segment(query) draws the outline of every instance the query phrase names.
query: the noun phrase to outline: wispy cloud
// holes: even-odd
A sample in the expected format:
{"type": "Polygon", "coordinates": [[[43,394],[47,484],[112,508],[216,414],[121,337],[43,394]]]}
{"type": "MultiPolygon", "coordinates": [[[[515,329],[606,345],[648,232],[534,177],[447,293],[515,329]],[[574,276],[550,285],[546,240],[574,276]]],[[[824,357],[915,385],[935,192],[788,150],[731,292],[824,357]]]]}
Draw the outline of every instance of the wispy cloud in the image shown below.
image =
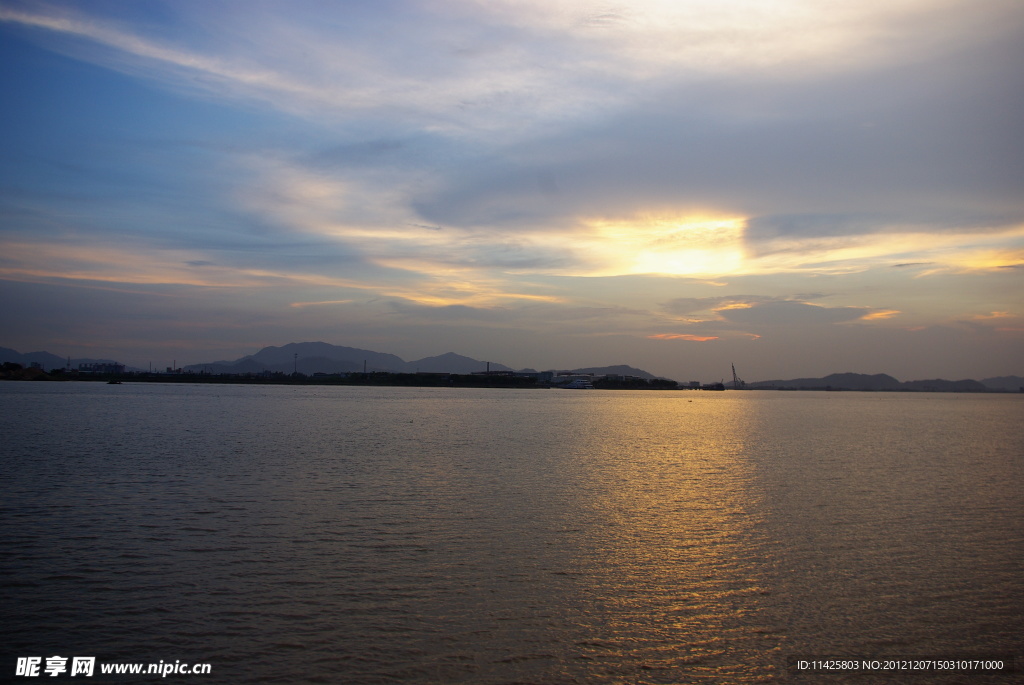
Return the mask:
{"type": "Polygon", "coordinates": [[[788,329],[812,337],[946,325],[980,336],[1018,327],[1016,319],[978,312],[1018,312],[1024,250],[1023,90],[1015,87],[1024,53],[1024,6],[1014,0],[895,0],[825,5],[815,0],[641,0],[614,7],[576,0],[519,0],[373,3],[263,2],[86,3],[0,0],[0,27],[16,58],[28,42],[70,58],[59,74],[49,61],[26,59],[7,74],[12,112],[0,211],[0,275],[6,284],[76,284],[112,292],[202,293],[229,308],[242,300],[304,330],[341,312],[368,336],[446,336],[451,329],[504,332],[491,342],[505,345],[512,331],[654,346],[660,340],[719,343],[687,347],[705,355],[761,334],[764,349],[788,329]]]}
{"type": "Polygon", "coordinates": [[[741,308],[731,307],[719,309],[718,313],[728,321],[745,325],[759,325],[788,326],[814,324],[847,322],[863,318],[866,313],[864,309],[856,307],[828,307],[793,301],[777,301],[773,302],[764,302],[741,308]]]}
{"type": "Polygon", "coordinates": [[[777,80],[804,78],[813,73],[859,70],[912,52],[949,50],[967,26],[987,32],[997,28],[978,19],[997,12],[1013,16],[1013,3],[987,3],[986,14],[976,12],[977,2],[945,0],[939,12],[933,1],[894,0],[837,7],[804,0],[769,5],[753,0],[665,2],[641,0],[620,11],[596,11],[591,3],[578,1],[501,0],[485,3],[467,0],[436,6],[411,1],[390,7],[387,22],[365,10],[295,1],[284,20],[274,5],[253,2],[175,3],[182,26],[178,33],[156,33],[146,24],[132,25],[77,4],[23,4],[0,8],[0,20],[88,40],[105,51],[66,46],[84,57],[179,87],[204,90],[209,96],[254,98],[289,111],[323,118],[361,110],[389,111],[389,116],[423,117],[436,128],[522,129],[522,123],[579,117],[595,107],[619,107],[647,90],[636,87],[643,82],[696,82],[709,74],[756,75],[777,80]],[[202,28],[203,40],[181,40],[188,28],[202,28]],[[905,29],[911,22],[927,26],[910,40],[905,29]]]}
{"type": "Polygon", "coordinates": [[[863,315],[860,319],[865,321],[889,319],[897,316],[902,313],[898,310],[879,310],[877,311],[873,311],[863,315]]]}
{"type": "Polygon", "coordinates": [[[649,339],[662,340],[679,340],[695,342],[706,342],[720,339],[716,336],[702,336],[690,334],[679,334],[663,333],[661,334],[655,334],[647,336],[649,339]]]}
{"type": "Polygon", "coordinates": [[[310,302],[292,302],[289,306],[296,308],[300,308],[346,304],[352,303],[355,300],[348,299],[344,300],[333,300],[310,302]]]}

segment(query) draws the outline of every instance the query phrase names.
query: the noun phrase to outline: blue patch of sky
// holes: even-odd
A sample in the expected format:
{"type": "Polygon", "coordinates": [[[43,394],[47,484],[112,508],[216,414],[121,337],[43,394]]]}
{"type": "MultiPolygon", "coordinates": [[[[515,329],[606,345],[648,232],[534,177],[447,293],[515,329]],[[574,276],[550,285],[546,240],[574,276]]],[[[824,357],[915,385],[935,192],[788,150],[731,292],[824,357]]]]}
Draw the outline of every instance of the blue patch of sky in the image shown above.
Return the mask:
{"type": "Polygon", "coordinates": [[[142,80],[42,49],[20,37],[14,30],[0,28],[0,92],[6,93],[0,111],[0,189],[5,197],[4,215],[20,217],[18,222],[4,221],[0,230],[37,230],[55,223],[42,220],[31,226],[30,215],[61,214],[64,227],[121,233],[162,233],[171,240],[207,233],[217,224],[231,232],[248,231],[246,218],[224,210],[219,202],[234,180],[225,176],[224,157],[244,150],[254,140],[266,145],[271,131],[288,134],[287,120],[280,114],[185,97],[148,85],[142,80]]]}

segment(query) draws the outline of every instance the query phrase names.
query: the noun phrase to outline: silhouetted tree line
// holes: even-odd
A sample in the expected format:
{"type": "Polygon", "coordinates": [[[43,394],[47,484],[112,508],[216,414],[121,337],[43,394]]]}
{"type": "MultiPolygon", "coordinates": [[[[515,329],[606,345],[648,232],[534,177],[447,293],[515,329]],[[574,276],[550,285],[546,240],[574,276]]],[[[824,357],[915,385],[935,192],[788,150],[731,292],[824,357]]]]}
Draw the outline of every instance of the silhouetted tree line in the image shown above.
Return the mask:
{"type": "MultiPolygon", "coordinates": [[[[121,374],[65,374],[64,369],[54,369],[47,373],[37,368],[24,368],[20,363],[4,362],[0,367],[0,379],[13,380],[63,380],[104,381],[116,379],[126,381],[176,383],[272,384],[431,387],[482,387],[527,388],[548,387],[547,383],[538,381],[535,377],[498,374],[466,374],[381,372],[319,375],[277,372],[265,374],[231,374],[217,375],[199,372],[191,373],[159,374],[140,372],[129,372],[121,374]]],[[[597,389],[675,389],[679,386],[675,381],[664,379],[614,379],[598,378],[593,383],[597,389]]]]}
{"type": "Polygon", "coordinates": [[[64,373],[64,369],[56,369],[52,370],[48,373],[37,367],[33,367],[25,368],[22,364],[8,361],[0,364],[0,379],[5,380],[53,380],[55,376],[59,376],[64,373]]]}

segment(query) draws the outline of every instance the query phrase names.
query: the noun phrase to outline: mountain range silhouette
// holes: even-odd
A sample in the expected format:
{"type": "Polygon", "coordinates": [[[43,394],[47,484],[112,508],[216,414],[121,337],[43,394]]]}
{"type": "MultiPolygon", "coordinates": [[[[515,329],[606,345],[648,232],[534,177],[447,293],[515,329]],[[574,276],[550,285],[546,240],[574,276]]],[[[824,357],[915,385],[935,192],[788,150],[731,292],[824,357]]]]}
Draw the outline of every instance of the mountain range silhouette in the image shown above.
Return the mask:
{"type": "MultiPolygon", "coordinates": [[[[233,374],[298,371],[302,374],[368,372],[469,374],[484,371],[514,371],[511,367],[499,363],[478,360],[451,352],[407,362],[393,354],[320,342],[301,342],[263,348],[254,354],[239,358],[184,366],[183,371],[219,374],[233,374]]],[[[887,374],[834,373],[820,378],[805,378],[748,382],[745,387],[749,389],[793,389],[954,391],[959,392],[1004,391],[1017,393],[1024,385],[1024,377],[1011,375],[987,378],[980,381],[969,379],[951,381],[943,379],[900,381],[887,374]]],[[[11,348],[0,347],[0,363],[11,362],[27,366],[36,363],[46,370],[66,367],[69,358],[42,351],[22,354],[11,348]]],[[[627,365],[570,369],[568,371],[598,375],[613,374],[649,379],[658,378],[649,372],[627,365]]],[[[72,369],[83,363],[113,362],[109,359],[71,358],[72,369]]],[[[517,371],[535,371],[530,368],[517,371]]]]}

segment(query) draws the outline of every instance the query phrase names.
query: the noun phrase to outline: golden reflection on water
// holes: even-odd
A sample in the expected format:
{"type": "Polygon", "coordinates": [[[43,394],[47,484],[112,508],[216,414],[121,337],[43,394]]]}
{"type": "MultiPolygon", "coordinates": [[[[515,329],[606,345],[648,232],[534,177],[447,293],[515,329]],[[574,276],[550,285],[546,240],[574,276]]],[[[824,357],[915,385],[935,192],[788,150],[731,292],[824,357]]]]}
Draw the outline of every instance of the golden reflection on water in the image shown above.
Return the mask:
{"type": "Polygon", "coordinates": [[[750,407],[726,397],[681,393],[661,396],[641,394],[628,403],[624,397],[607,402],[590,402],[573,450],[589,483],[579,492],[587,498],[578,506],[594,524],[583,530],[588,538],[578,548],[592,553],[578,561],[592,586],[580,589],[592,606],[591,629],[603,636],[604,646],[639,659],[653,672],[719,675],[769,676],[773,670],[771,655],[778,645],[760,615],[759,601],[771,591],[761,569],[766,545],[759,528],[763,495],[756,483],[746,447],[751,423],[750,407]],[[748,649],[752,658],[739,656],[748,649]]]}
{"type": "MultiPolygon", "coordinates": [[[[501,391],[432,389],[185,387],[20,384],[0,388],[0,414],[13,437],[0,469],[12,522],[0,542],[13,552],[0,559],[19,601],[6,633],[13,654],[61,653],[87,634],[89,654],[158,655],[172,640],[183,656],[210,655],[225,682],[596,683],[753,683],[787,678],[785,659],[797,655],[1021,654],[1024,615],[1020,549],[1024,549],[1024,438],[1020,397],[925,394],[501,391]],[[22,430],[58,422],[65,431],[22,430]]],[[[967,682],[956,673],[916,682],[967,682]]]]}

